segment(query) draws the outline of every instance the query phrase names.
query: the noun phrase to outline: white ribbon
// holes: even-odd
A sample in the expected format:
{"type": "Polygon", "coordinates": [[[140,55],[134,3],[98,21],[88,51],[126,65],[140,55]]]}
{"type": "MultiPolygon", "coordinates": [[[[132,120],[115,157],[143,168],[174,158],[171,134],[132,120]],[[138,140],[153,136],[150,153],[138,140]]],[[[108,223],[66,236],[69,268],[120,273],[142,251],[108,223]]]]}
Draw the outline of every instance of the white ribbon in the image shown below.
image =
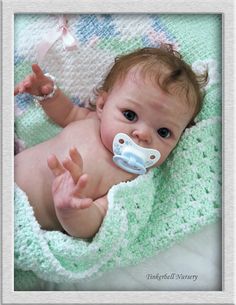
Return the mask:
{"type": "Polygon", "coordinates": [[[38,45],[36,49],[37,53],[37,57],[38,63],[42,62],[46,54],[56,41],[60,38],[61,38],[63,43],[64,49],[70,50],[74,50],[78,47],[76,41],[76,40],[72,35],[68,29],[68,25],[67,24],[68,22],[65,16],[60,16],[59,19],[59,23],[58,27],[53,29],[47,33],[43,39],[38,45]]]}

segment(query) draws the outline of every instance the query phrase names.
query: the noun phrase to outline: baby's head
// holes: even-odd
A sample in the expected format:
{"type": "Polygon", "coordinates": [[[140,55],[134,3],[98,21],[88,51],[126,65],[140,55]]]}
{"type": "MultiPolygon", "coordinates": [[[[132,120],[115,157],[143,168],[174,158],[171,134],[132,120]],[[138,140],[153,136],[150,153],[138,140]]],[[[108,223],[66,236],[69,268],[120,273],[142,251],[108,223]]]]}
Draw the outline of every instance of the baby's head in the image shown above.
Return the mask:
{"type": "Polygon", "coordinates": [[[201,109],[202,103],[202,93],[201,88],[206,81],[206,75],[200,76],[196,76],[189,65],[182,60],[180,54],[172,49],[168,44],[160,48],[146,48],[138,50],[129,54],[118,57],[105,79],[102,85],[97,91],[97,98],[96,105],[98,117],[101,121],[101,138],[104,146],[112,152],[112,142],[116,133],[125,133],[130,137],[138,144],[144,147],[158,149],[161,153],[161,158],[156,165],[161,165],[178,142],[185,128],[191,126],[195,117],[201,109]]]}

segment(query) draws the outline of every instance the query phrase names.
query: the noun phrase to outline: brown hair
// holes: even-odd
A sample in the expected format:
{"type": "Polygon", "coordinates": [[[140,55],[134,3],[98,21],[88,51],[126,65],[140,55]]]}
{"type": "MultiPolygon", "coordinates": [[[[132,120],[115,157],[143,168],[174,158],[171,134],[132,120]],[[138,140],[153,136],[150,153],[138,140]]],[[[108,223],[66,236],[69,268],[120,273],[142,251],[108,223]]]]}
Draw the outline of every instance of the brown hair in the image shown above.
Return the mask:
{"type": "Polygon", "coordinates": [[[131,53],[117,57],[114,64],[106,76],[101,87],[97,88],[95,93],[98,94],[103,91],[109,92],[118,80],[123,80],[132,67],[139,66],[142,74],[145,78],[147,74],[153,81],[157,82],[161,89],[169,94],[174,88],[179,90],[179,93],[185,93],[186,100],[190,105],[194,107],[194,113],[187,127],[194,125],[194,118],[200,111],[202,107],[203,93],[202,88],[207,82],[208,73],[207,72],[203,75],[196,75],[192,70],[190,66],[182,60],[182,56],[177,51],[173,50],[172,46],[168,44],[164,44],[159,48],[150,48],[150,47],[139,49],[131,53]]]}

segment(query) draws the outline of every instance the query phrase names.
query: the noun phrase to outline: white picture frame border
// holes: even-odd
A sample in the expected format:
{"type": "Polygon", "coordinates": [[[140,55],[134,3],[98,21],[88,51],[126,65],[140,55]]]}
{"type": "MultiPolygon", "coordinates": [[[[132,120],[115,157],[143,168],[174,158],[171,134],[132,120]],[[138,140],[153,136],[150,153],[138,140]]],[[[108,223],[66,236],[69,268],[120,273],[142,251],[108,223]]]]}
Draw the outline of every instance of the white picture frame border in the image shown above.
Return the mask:
{"type": "Polygon", "coordinates": [[[1,300],[2,304],[163,304],[234,304],[234,274],[234,218],[235,214],[233,204],[235,200],[234,192],[235,152],[231,148],[236,146],[231,141],[236,138],[235,129],[231,129],[236,118],[235,113],[235,94],[234,90],[235,76],[234,64],[235,42],[234,20],[235,16],[234,0],[134,0],[40,0],[21,0],[15,1],[3,0],[0,7],[2,20],[1,31],[2,35],[1,66],[2,75],[1,82],[2,93],[1,114],[2,129],[1,145],[2,153],[1,166],[2,234],[2,261],[1,300]],[[223,97],[223,138],[222,142],[223,146],[222,162],[223,168],[223,190],[222,194],[223,208],[222,213],[223,217],[222,272],[222,291],[131,291],[101,292],[89,291],[57,292],[59,291],[47,292],[32,291],[22,292],[14,291],[13,273],[14,269],[13,210],[14,161],[13,157],[14,145],[14,99],[13,95],[14,77],[13,45],[14,37],[14,14],[22,13],[124,13],[171,13],[222,14],[222,25],[223,31],[222,35],[223,97]]]}

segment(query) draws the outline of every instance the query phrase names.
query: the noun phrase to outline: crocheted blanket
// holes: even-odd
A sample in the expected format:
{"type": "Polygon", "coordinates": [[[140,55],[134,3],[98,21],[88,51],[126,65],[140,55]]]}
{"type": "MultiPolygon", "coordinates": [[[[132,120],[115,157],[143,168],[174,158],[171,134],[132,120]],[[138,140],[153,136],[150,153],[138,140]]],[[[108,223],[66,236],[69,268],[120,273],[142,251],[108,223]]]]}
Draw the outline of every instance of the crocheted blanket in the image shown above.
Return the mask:
{"type": "MultiPolygon", "coordinates": [[[[22,15],[15,15],[15,84],[23,79],[31,70],[31,63],[39,61],[43,69],[55,76],[59,85],[74,102],[82,106],[93,96],[93,90],[99,83],[116,56],[144,46],[157,46],[163,43],[171,43],[198,72],[208,67],[210,80],[206,88],[203,109],[196,119],[196,125],[185,131],[178,145],[163,165],[130,182],[122,183],[111,188],[108,194],[109,204],[108,212],[99,231],[92,240],[87,241],[72,237],[57,231],[45,231],[41,229],[34,216],[31,206],[23,201],[15,205],[15,290],[31,290],[39,279],[60,283],[95,277],[118,266],[134,265],[164,249],[191,233],[218,219],[221,213],[221,87],[219,74],[221,58],[221,20],[220,15],[68,15],[66,25],[59,22],[59,15],[22,15]],[[46,52],[39,51],[39,43],[52,36],[46,52]]],[[[60,128],[55,124],[34,104],[30,95],[22,94],[15,98],[15,132],[19,149],[24,149],[50,138],[59,132],[60,128]]]]}

